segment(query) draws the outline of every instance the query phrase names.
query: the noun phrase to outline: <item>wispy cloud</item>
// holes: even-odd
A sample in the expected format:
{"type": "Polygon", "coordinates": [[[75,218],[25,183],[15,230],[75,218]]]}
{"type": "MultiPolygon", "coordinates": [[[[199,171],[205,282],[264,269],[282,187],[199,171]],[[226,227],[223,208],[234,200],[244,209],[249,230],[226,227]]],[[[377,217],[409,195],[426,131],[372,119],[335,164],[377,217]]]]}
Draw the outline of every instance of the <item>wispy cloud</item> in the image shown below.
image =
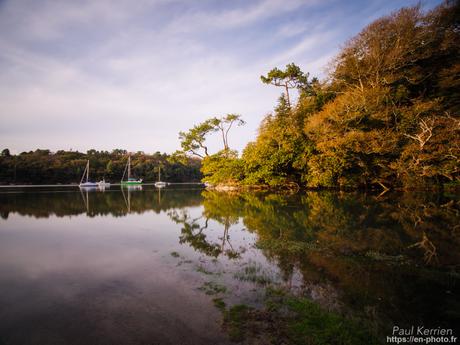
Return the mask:
{"type": "Polygon", "coordinates": [[[337,51],[339,43],[358,31],[366,22],[365,17],[377,12],[386,13],[400,6],[403,1],[391,3],[375,0],[366,12],[368,2],[351,3],[296,0],[226,1],[204,1],[200,2],[156,0],[152,1],[107,0],[61,1],[6,0],[0,6],[0,147],[8,147],[16,152],[38,148],[111,149],[115,147],[148,151],[173,151],[178,147],[177,133],[208,117],[230,112],[241,113],[248,122],[246,128],[239,128],[232,142],[239,150],[253,137],[263,116],[272,109],[280,90],[261,84],[259,76],[275,66],[281,67],[290,62],[295,62],[313,75],[324,75],[322,68],[337,51]]]}
{"type": "Polygon", "coordinates": [[[168,29],[175,31],[189,32],[203,30],[227,30],[242,26],[246,26],[288,13],[302,6],[312,5],[318,1],[314,0],[305,1],[299,0],[263,0],[261,1],[242,2],[243,6],[235,8],[215,8],[208,11],[203,11],[199,8],[191,9],[183,15],[179,16],[176,20],[172,21],[168,29]]]}

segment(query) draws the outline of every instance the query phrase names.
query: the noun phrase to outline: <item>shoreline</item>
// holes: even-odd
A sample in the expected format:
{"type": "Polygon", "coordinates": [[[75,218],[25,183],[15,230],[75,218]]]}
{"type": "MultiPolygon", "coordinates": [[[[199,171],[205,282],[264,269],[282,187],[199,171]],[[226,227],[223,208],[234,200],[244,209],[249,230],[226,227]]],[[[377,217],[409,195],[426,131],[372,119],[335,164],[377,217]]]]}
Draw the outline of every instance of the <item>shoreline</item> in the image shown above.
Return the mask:
{"type": "Polygon", "coordinates": [[[262,185],[233,185],[219,184],[217,185],[205,186],[205,189],[220,192],[232,192],[255,191],[261,191],[277,193],[281,192],[284,193],[298,193],[316,191],[325,191],[348,192],[357,192],[355,191],[385,194],[389,192],[408,192],[447,191],[451,191],[460,190],[460,184],[455,184],[451,185],[449,184],[428,186],[424,186],[408,188],[397,187],[384,189],[380,188],[349,187],[305,187],[291,188],[284,186],[273,187],[262,185]]]}
{"type": "MultiPolygon", "coordinates": [[[[50,187],[79,187],[79,186],[78,182],[74,184],[24,184],[0,185],[0,188],[29,188],[50,187]]],[[[170,182],[169,185],[204,185],[203,183],[199,182],[170,182]]],[[[141,185],[145,185],[147,186],[151,185],[155,185],[156,182],[150,182],[146,183],[142,183],[141,185]]],[[[119,183],[110,183],[111,186],[121,186],[121,184],[119,183]]]]}

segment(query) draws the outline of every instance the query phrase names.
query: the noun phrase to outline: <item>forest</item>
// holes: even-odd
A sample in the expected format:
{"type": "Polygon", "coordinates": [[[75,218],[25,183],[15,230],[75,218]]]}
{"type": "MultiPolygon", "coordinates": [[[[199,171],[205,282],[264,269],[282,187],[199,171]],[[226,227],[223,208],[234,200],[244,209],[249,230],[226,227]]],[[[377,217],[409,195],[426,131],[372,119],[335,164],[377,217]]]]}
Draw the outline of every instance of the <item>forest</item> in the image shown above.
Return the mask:
{"type": "MultiPolygon", "coordinates": [[[[241,115],[231,113],[221,117],[212,117],[179,134],[181,150],[170,155],[156,153],[150,156],[139,152],[132,156],[134,173],[146,181],[156,181],[158,166],[162,166],[163,176],[167,182],[203,181],[213,185],[283,188],[358,188],[387,190],[392,188],[411,189],[438,186],[458,186],[460,181],[460,22],[460,2],[447,0],[436,8],[425,12],[420,5],[405,8],[374,21],[346,43],[328,67],[328,76],[322,80],[313,78],[292,62],[283,69],[274,68],[261,78],[262,83],[281,88],[282,92],[273,111],[262,120],[255,141],[248,143],[241,155],[229,147],[228,138],[234,128],[246,124],[241,115]],[[216,132],[222,137],[222,151],[209,153],[205,139],[216,132]]],[[[90,159],[92,178],[117,181],[121,178],[126,161],[126,150],[100,151],[90,150],[85,154],[80,152],[39,150],[11,155],[8,149],[3,149],[0,159],[0,183],[75,183],[79,181],[85,162],[90,159]]]]}
{"type": "Polygon", "coordinates": [[[292,62],[283,70],[275,68],[260,78],[263,83],[281,88],[282,93],[273,111],[265,117],[260,125],[256,140],[249,143],[240,155],[229,148],[225,137],[234,123],[244,124],[241,116],[232,114],[219,118],[209,119],[180,135],[183,155],[203,157],[202,170],[205,182],[216,185],[303,188],[377,188],[385,191],[392,188],[408,189],[438,186],[458,186],[460,179],[460,54],[460,1],[446,1],[431,11],[423,11],[420,5],[405,8],[374,21],[346,43],[329,66],[328,76],[323,80],[312,78],[292,62]],[[205,140],[209,134],[221,131],[223,139],[222,151],[212,154],[208,153],[205,140]]]}
{"type": "MultiPolygon", "coordinates": [[[[8,149],[4,149],[1,154],[0,161],[0,184],[53,184],[60,183],[64,184],[79,183],[88,159],[90,163],[90,178],[97,181],[103,178],[107,181],[114,183],[121,180],[127,162],[128,152],[122,149],[116,149],[111,152],[103,151],[89,150],[85,153],[61,150],[53,153],[48,150],[38,150],[27,152],[23,152],[17,155],[12,155],[8,149]]],[[[140,178],[147,182],[153,182],[158,180],[158,169],[161,168],[162,181],[171,182],[199,182],[201,177],[200,169],[201,163],[199,159],[192,158],[179,162],[169,155],[158,152],[154,154],[146,154],[141,152],[131,154],[131,166],[133,175],[140,178]]]]}

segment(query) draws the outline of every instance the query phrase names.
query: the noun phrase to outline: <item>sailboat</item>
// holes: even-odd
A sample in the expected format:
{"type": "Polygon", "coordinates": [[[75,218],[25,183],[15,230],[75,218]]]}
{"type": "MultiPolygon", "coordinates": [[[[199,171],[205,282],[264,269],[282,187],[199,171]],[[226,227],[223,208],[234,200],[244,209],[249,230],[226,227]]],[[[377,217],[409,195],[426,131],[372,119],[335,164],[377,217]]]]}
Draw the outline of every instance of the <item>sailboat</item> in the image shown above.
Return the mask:
{"type": "Polygon", "coordinates": [[[89,181],[89,160],[88,160],[84,171],[79,185],[80,188],[96,187],[99,185],[95,182],[93,182],[89,181]],[[83,182],[84,180],[86,181],[85,182],[83,182]],[[86,180],[85,180],[85,176],[86,178],[86,180]]]}
{"type": "Polygon", "coordinates": [[[161,168],[159,165],[158,170],[158,180],[154,185],[159,188],[163,188],[163,187],[167,186],[168,183],[163,181],[161,181],[161,168]]]}
{"type": "Polygon", "coordinates": [[[123,185],[137,185],[142,184],[142,179],[138,179],[131,177],[131,159],[129,155],[128,157],[128,161],[126,166],[120,183],[123,185]],[[124,180],[124,179],[126,172],[127,170],[127,180],[124,180]]]}
{"type": "Polygon", "coordinates": [[[106,182],[104,177],[103,179],[98,182],[97,183],[98,187],[102,189],[109,188],[110,186],[110,182],[106,182]]]}

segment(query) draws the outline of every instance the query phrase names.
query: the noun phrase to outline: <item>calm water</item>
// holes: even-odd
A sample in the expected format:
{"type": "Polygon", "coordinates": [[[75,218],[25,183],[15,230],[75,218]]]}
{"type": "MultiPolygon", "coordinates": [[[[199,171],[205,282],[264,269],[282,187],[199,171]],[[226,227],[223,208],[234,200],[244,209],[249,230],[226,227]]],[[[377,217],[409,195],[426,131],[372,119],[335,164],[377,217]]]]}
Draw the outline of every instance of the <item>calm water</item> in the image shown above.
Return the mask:
{"type": "Polygon", "coordinates": [[[257,307],[262,305],[265,286],[277,286],[308,297],[326,309],[354,318],[366,318],[383,337],[394,324],[454,327],[460,323],[459,271],[460,267],[460,207],[458,195],[417,193],[377,195],[354,193],[318,192],[287,196],[263,193],[224,194],[191,188],[168,188],[158,191],[153,187],[145,186],[141,189],[123,189],[113,187],[105,191],[81,191],[76,188],[18,189],[0,190],[0,344],[225,344],[230,342],[221,326],[222,318],[211,299],[221,296],[228,304],[243,303],[257,307]]]}

